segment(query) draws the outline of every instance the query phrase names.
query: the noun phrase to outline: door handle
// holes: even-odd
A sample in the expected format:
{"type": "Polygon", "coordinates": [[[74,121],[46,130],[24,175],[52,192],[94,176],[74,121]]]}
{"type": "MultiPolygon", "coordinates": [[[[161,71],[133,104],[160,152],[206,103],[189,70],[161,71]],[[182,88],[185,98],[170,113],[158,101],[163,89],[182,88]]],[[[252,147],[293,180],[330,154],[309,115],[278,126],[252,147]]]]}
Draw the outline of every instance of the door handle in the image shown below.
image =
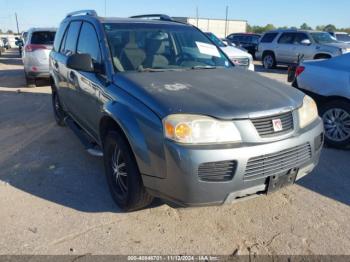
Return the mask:
{"type": "Polygon", "coordinates": [[[54,61],[53,64],[56,69],[58,69],[59,65],[58,65],[57,61],[54,61]]]}

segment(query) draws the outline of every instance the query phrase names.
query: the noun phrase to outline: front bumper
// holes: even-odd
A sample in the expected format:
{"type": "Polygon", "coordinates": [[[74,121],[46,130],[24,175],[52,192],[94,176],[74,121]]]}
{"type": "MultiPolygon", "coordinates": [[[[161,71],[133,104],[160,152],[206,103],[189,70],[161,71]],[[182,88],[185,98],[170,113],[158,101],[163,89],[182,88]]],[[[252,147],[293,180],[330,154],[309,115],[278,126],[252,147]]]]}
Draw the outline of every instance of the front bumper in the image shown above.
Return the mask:
{"type": "Polygon", "coordinates": [[[219,148],[210,146],[205,147],[193,146],[184,146],[168,141],[165,146],[166,178],[159,178],[143,175],[143,180],[144,184],[150,193],[156,196],[167,199],[178,204],[186,206],[213,205],[221,204],[235,201],[243,197],[250,196],[266,192],[267,188],[268,177],[264,177],[248,180],[245,177],[246,168],[249,159],[256,157],[275,153],[308,143],[311,148],[311,158],[301,166],[292,166],[298,169],[297,180],[310,173],[318,163],[322,146],[316,146],[316,138],[323,136],[323,124],[320,118],[300,134],[275,142],[260,144],[247,144],[234,147],[233,145],[223,145],[219,148]],[[198,175],[198,169],[200,165],[204,163],[226,161],[232,161],[236,161],[237,166],[232,180],[223,182],[207,182],[200,179],[198,175]]]}

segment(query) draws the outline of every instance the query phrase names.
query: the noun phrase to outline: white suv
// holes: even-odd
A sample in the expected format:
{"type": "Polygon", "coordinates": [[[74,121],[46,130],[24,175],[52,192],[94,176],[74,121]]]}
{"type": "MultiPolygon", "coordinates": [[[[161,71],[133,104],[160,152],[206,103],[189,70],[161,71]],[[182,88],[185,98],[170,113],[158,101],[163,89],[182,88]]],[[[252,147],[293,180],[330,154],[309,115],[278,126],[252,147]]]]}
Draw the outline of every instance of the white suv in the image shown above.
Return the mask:
{"type": "Polygon", "coordinates": [[[350,52],[350,44],[340,42],[336,40],[327,32],[296,30],[278,30],[274,31],[271,31],[264,34],[261,39],[256,54],[257,59],[261,59],[265,68],[268,69],[274,68],[277,64],[290,64],[297,63],[300,56],[302,56],[304,60],[322,59],[326,59],[350,52]]]}

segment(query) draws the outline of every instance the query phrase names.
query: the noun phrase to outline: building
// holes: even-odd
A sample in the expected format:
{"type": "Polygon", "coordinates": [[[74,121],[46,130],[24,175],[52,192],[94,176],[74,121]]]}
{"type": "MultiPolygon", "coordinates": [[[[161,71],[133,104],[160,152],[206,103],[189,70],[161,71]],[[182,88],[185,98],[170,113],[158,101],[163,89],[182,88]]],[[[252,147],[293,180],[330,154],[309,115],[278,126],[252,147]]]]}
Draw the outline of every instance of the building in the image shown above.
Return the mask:
{"type": "Polygon", "coordinates": [[[215,19],[202,18],[178,17],[173,17],[175,20],[188,23],[198,27],[200,29],[205,32],[211,32],[218,36],[223,38],[232,33],[242,33],[247,31],[247,21],[243,20],[235,20],[215,19]]]}

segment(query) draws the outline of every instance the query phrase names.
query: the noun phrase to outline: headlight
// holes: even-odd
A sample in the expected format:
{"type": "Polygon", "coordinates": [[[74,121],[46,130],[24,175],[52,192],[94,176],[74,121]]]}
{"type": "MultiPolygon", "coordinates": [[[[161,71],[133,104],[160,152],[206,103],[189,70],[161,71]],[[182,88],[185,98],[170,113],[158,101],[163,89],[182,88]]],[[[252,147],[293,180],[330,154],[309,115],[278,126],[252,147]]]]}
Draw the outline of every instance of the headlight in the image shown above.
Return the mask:
{"type": "Polygon", "coordinates": [[[176,114],[170,115],[163,120],[163,125],[164,133],[165,137],[172,140],[180,143],[189,144],[203,144],[214,143],[233,142],[237,142],[241,141],[241,136],[235,125],[232,121],[220,121],[210,117],[197,115],[176,114]]]}
{"type": "Polygon", "coordinates": [[[300,128],[304,128],[305,127],[311,123],[318,117],[318,113],[317,106],[314,100],[310,97],[306,95],[303,100],[303,104],[301,108],[298,110],[299,120],[299,124],[300,128]]]}

